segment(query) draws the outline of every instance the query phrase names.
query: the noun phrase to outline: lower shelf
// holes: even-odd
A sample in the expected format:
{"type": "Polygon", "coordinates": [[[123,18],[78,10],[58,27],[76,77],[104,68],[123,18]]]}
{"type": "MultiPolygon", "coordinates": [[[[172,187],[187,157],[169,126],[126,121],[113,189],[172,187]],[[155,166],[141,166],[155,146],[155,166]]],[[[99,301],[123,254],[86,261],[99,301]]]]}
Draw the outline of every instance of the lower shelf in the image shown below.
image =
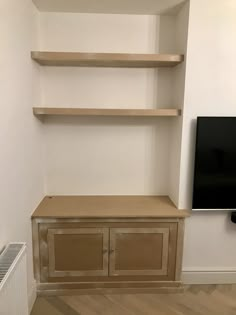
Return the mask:
{"type": "Polygon", "coordinates": [[[33,110],[34,115],[39,116],[59,115],[70,116],[121,116],[126,117],[124,116],[133,117],[137,116],[144,117],[176,117],[181,115],[181,110],[179,109],[122,109],[116,109],[94,108],[60,108],[38,107],[34,107],[33,110]]]}

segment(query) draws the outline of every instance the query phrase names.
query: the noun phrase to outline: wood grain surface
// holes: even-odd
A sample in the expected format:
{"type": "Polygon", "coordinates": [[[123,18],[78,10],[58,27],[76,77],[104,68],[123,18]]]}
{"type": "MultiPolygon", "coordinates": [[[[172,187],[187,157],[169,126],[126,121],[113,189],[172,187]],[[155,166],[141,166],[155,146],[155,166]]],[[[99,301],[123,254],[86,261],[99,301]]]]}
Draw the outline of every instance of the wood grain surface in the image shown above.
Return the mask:
{"type": "Polygon", "coordinates": [[[31,58],[37,62],[41,65],[45,66],[63,66],[98,67],[111,67],[144,68],[167,67],[173,67],[184,61],[184,55],[176,54],[137,54],[115,53],[99,53],[77,52],[59,52],[37,51],[31,51],[31,58]]]}
{"type": "Polygon", "coordinates": [[[48,107],[34,107],[33,110],[34,115],[39,116],[47,116],[51,115],[52,116],[107,116],[130,117],[176,117],[181,115],[181,110],[179,109],[170,108],[164,109],[166,108],[158,109],[133,109],[101,108],[70,108],[48,107]]]}
{"type": "Polygon", "coordinates": [[[197,285],[186,287],[184,293],[172,294],[147,294],[99,295],[66,296],[56,297],[38,297],[30,315],[43,315],[47,314],[54,315],[120,315],[161,315],[235,315],[236,305],[236,285],[197,285]]]}
{"type": "Polygon", "coordinates": [[[97,218],[118,218],[122,217],[127,218],[145,217],[146,218],[179,218],[189,216],[189,212],[184,210],[178,210],[172,202],[167,196],[46,196],[36,209],[32,216],[34,218],[74,218],[78,217],[97,218]]]}

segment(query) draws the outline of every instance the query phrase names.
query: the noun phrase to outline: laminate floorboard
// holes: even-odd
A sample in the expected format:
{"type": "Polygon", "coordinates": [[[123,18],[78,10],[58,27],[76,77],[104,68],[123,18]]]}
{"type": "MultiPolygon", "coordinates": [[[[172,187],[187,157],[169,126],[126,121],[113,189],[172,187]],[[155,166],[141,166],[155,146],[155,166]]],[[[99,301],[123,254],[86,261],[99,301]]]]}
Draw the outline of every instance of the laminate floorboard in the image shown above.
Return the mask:
{"type": "Polygon", "coordinates": [[[98,295],[59,296],[53,297],[38,297],[34,305],[31,315],[236,315],[236,285],[194,285],[186,287],[184,293],[168,294],[120,294],[98,295]]]}

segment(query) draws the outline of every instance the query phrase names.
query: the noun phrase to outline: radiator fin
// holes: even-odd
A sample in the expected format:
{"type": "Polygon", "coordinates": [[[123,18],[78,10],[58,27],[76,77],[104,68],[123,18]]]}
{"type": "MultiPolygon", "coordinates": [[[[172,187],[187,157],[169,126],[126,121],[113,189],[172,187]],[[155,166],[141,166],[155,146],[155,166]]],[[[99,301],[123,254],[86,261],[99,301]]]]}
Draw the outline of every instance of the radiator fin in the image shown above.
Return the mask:
{"type": "Polygon", "coordinates": [[[9,246],[8,244],[0,255],[0,315],[29,315],[28,306],[27,281],[26,249],[26,243],[10,243],[9,246]]]}
{"type": "Polygon", "coordinates": [[[26,244],[20,243],[10,243],[0,256],[0,286],[1,288],[1,284],[5,281],[5,277],[6,277],[9,271],[15,260],[25,245],[26,244]]]}

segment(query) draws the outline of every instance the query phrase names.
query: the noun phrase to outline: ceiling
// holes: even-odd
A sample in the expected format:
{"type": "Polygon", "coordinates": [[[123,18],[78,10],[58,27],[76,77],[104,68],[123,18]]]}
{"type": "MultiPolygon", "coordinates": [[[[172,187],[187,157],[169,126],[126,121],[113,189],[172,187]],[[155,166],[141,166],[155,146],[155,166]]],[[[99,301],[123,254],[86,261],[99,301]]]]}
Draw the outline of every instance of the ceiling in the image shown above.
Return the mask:
{"type": "Polygon", "coordinates": [[[92,13],[99,13],[122,14],[145,14],[149,15],[156,14],[176,14],[180,8],[186,0],[32,0],[36,6],[40,11],[47,12],[69,12],[92,13]]]}

